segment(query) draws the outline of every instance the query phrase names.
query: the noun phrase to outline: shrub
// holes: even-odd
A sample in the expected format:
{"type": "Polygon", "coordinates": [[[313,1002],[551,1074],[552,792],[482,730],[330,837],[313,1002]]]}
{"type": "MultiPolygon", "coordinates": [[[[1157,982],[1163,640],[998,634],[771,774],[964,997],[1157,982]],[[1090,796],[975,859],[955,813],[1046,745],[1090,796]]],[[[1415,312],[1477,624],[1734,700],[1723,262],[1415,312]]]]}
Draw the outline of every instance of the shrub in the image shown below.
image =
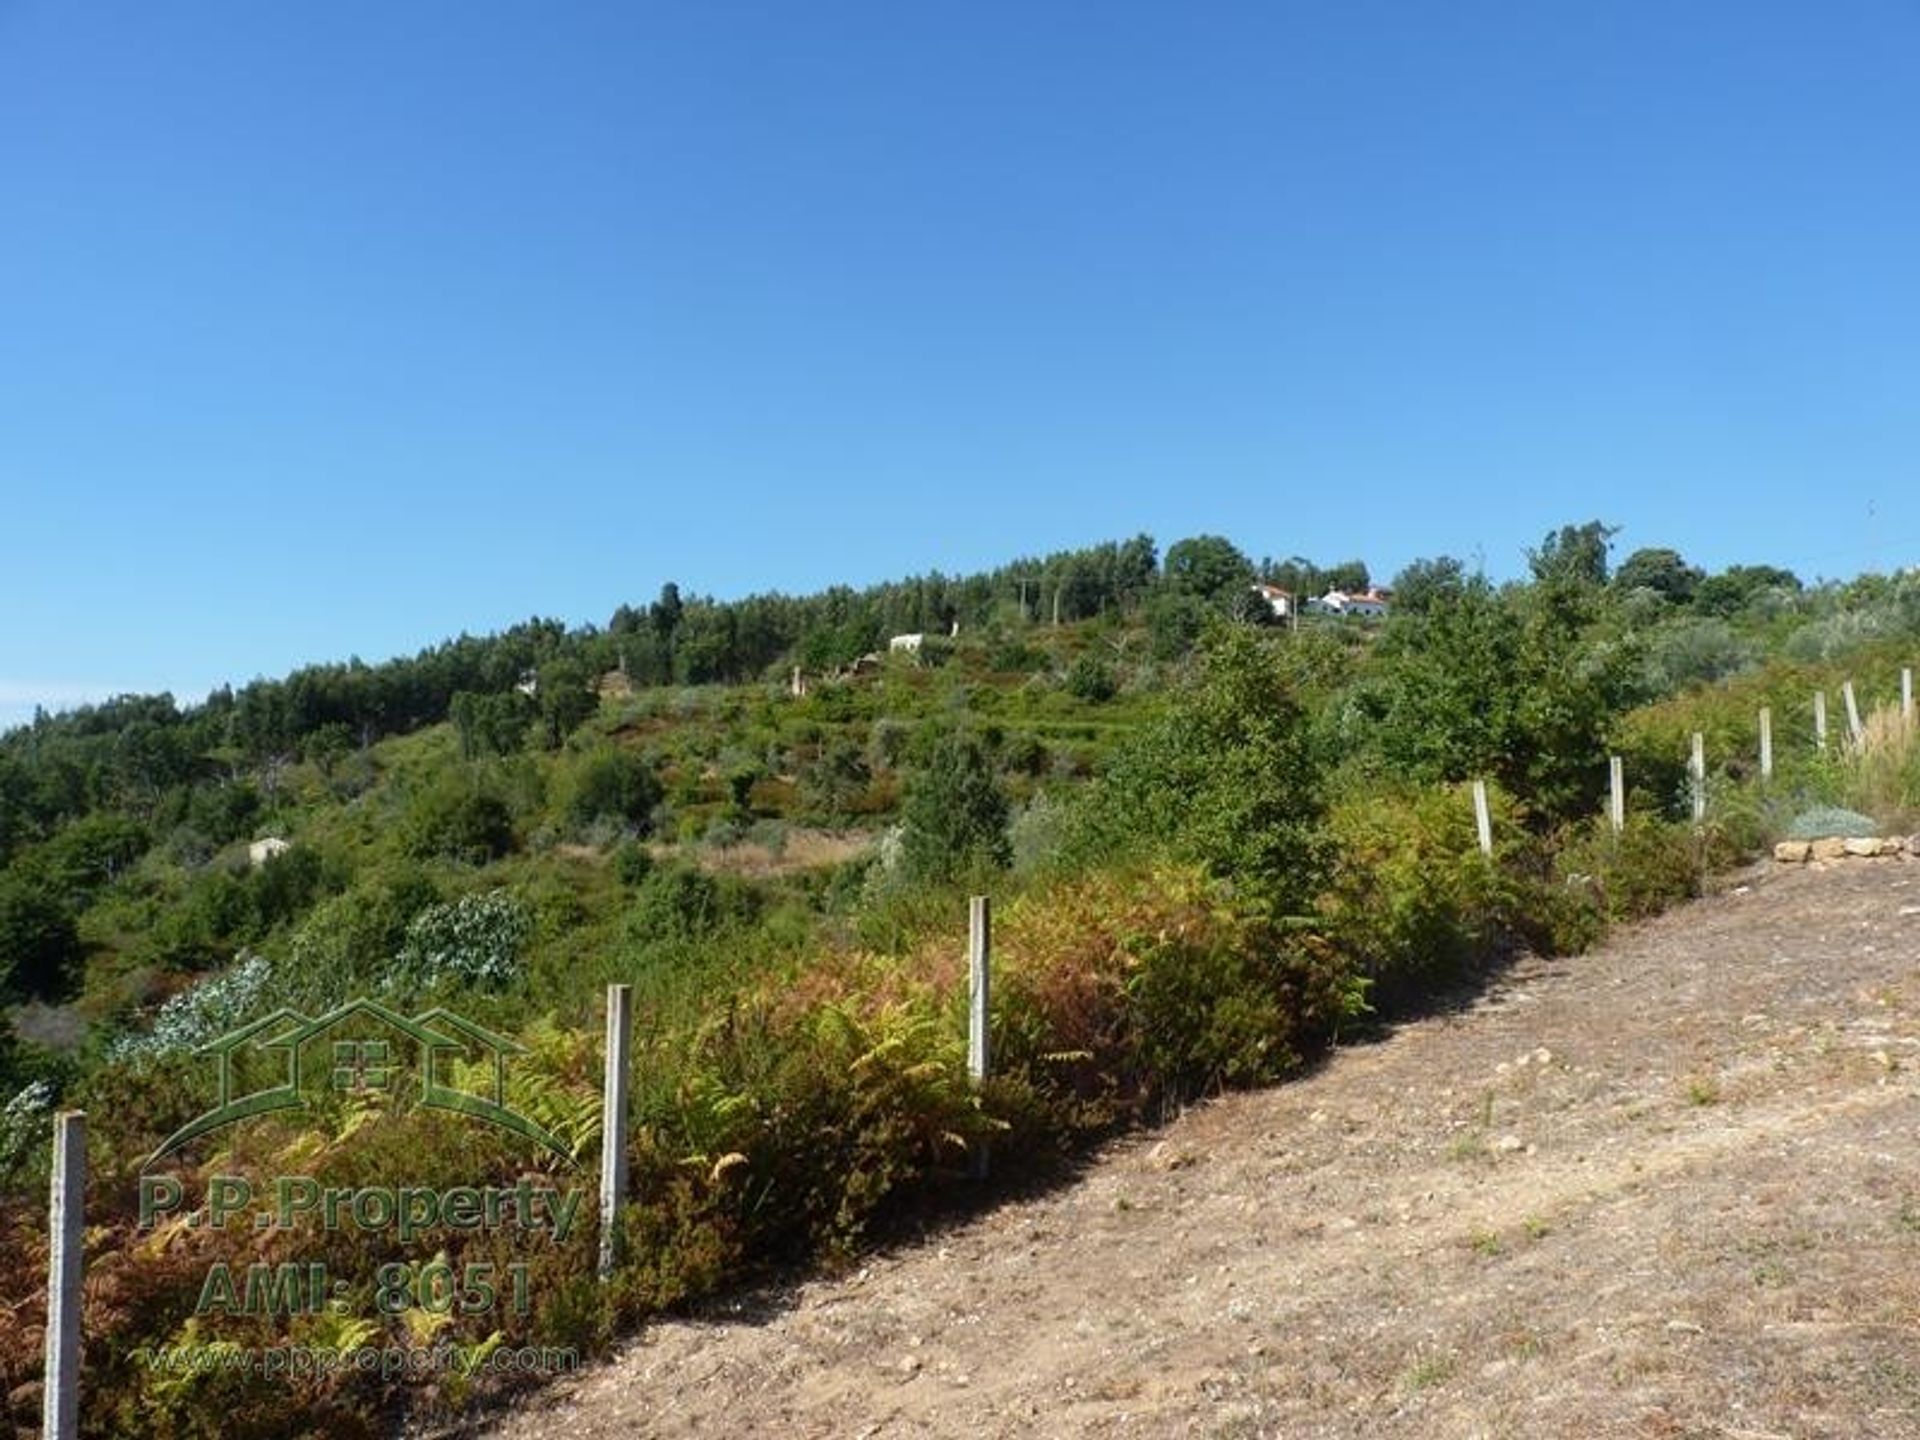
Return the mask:
{"type": "Polygon", "coordinates": [[[1399,1008],[1417,1001],[1511,944],[1524,903],[1518,884],[1503,866],[1526,842],[1515,805],[1496,785],[1488,787],[1497,851],[1492,860],[1479,850],[1471,798],[1465,786],[1428,788],[1400,795],[1374,793],[1342,801],[1329,816],[1335,851],[1329,890],[1323,902],[1329,934],[1371,982],[1375,999],[1384,1008],[1399,1008]]]}
{"type": "Polygon", "coordinates": [[[408,853],[420,857],[442,857],[481,865],[511,853],[517,844],[510,809],[498,795],[471,785],[457,782],[436,786],[416,798],[403,824],[403,845],[408,853]]]}
{"type": "Polygon", "coordinates": [[[750,886],[732,877],[718,878],[691,866],[671,865],[654,868],[640,884],[626,916],[626,931],[631,940],[643,943],[658,943],[701,939],[729,923],[751,918],[758,910],[758,895],[750,886]]]}
{"type": "Polygon", "coordinates": [[[57,897],[23,879],[9,878],[0,882],[0,987],[15,997],[55,997],[75,981],[83,953],[72,912],[57,897]]]}
{"type": "Polygon", "coordinates": [[[664,799],[664,788],[650,765],[630,751],[606,746],[588,755],[574,770],[566,802],[566,817],[573,826],[581,829],[603,820],[616,821],[642,835],[649,829],[652,811],[664,799]]]}
{"type": "Polygon", "coordinates": [[[1091,703],[1103,703],[1112,699],[1119,689],[1111,667],[1095,653],[1087,652],[1079,656],[1068,670],[1065,683],[1067,691],[1076,698],[1091,703]]]}
{"type": "Polygon", "coordinates": [[[520,953],[533,927],[526,907],[505,891],[495,890],[427,907],[410,921],[387,984],[432,989],[448,983],[494,987],[504,986],[520,976],[520,953]]]}
{"type": "Polygon", "coordinates": [[[1247,629],[1222,629],[1213,634],[1198,674],[1170,708],[1128,744],[1080,817],[1074,848],[1085,858],[1155,849],[1194,863],[1280,914],[1309,910],[1322,882],[1326,857],[1320,771],[1304,713],[1276,661],[1272,643],[1247,629]]]}
{"type": "Polygon", "coordinates": [[[907,880],[946,884],[985,869],[1005,868],[1011,858],[1007,835],[1008,807],[980,741],[966,732],[950,732],[940,737],[910,784],[902,807],[901,872],[907,880]]]}

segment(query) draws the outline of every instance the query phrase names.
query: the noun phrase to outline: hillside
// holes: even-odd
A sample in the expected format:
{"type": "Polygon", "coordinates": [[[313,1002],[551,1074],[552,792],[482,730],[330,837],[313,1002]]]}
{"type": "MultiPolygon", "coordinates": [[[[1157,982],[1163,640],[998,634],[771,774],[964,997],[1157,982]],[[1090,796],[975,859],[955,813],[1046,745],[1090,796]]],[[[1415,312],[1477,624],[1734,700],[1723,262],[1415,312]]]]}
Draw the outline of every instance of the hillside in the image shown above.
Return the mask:
{"type": "Polygon", "coordinates": [[[87,1433],[177,1440],[363,1436],[448,1423],[546,1375],[504,1373],[492,1356],[596,1356],[658,1316],[783,1275],[848,1267],[897,1227],[972,1212],[1071,1172],[1091,1150],[1205,1097],[1310,1075],[1323,1054],[1514,955],[1573,956],[1678,902],[1784,834],[1913,829],[1920,814],[1920,730],[1900,706],[1920,636],[1920,583],[1908,575],[1813,586],[1765,565],[1703,575],[1671,551],[1637,551],[1615,569],[1597,521],[1547,534],[1524,582],[1497,586],[1443,557],[1397,575],[1388,614],[1280,622],[1255,576],[1299,592],[1365,569],[1252,561],[1221,537],[1108,545],[975,575],[726,603],[663,594],[602,628],[535,623],[381,665],[319,666],[190,705],[134,696],[0,736],[0,1094],[0,1266],[22,1279],[0,1314],[0,1367],[18,1424],[30,1425],[40,1354],[52,1111],[89,1110],[87,1433]],[[598,1222],[530,1234],[511,1223],[362,1234],[301,1217],[247,1231],[144,1209],[151,1166],[186,1193],[233,1181],[265,1191],[289,1176],[346,1193],[587,1188],[601,1156],[604,1011],[610,985],[628,986],[635,1018],[617,1267],[598,1278],[598,1222]],[[977,1084],[967,1071],[965,921],[973,894],[994,902],[993,1075],[977,1084]],[[301,1273],[338,1280],[319,1310],[225,1302],[222,1276],[301,1273]],[[233,1057],[263,1110],[199,1131],[233,1057]],[[293,1343],[339,1362],[291,1380],[241,1367],[293,1343]],[[1628,786],[1617,825],[1606,812],[1610,755],[1628,786]],[[426,1354],[399,1379],[354,1366],[426,1354]],[[993,1184],[969,1178],[981,1146],[993,1151],[993,1184]],[[1758,765],[1761,719],[1771,724],[1773,769],[1758,765]]]}
{"type": "Polygon", "coordinates": [[[1585,957],[1521,963],[1469,1003],[1346,1050],[1294,1085],[1208,1102],[1164,1128],[1108,1147],[1069,1185],[863,1261],[852,1274],[753,1294],[650,1327],[608,1362],[484,1433],[496,1440],[739,1434],[907,1436],[1085,1435],[1891,1437],[1920,1435],[1920,1006],[1912,959],[1920,931],[1920,864],[1892,860],[1748,872],[1718,894],[1626,932],[1585,957]]]}

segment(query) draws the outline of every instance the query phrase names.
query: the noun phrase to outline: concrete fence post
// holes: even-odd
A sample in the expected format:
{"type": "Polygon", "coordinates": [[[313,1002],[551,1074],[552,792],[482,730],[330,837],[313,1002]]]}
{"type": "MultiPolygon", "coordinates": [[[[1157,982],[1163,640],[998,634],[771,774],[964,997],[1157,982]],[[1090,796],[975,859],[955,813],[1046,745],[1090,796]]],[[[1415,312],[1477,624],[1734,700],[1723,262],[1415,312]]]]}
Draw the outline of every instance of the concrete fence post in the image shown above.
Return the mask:
{"type": "Polygon", "coordinates": [[[1773,773],[1773,756],[1771,712],[1769,707],[1762,707],[1759,712],[1760,758],[1760,770],[1763,780],[1770,779],[1773,773]]]}
{"type": "MultiPolygon", "coordinates": [[[[969,984],[968,1071],[971,1082],[978,1088],[991,1075],[991,910],[989,897],[977,894],[969,899],[969,984]]],[[[976,1143],[972,1156],[972,1169],[976,1178],[984,1179],[988,1176],[990,1161],[988,1141],[982,1139],[976,1143]]]]}
{"type": "Polygon", "coordinates": [[[1691,739],[1691,751],[1689,763],[1689,771],[1693,818],[1696,824],[1704,819],[1706,808],[1706,778],[1704,754],[1704,740],[1702,732],[1693,732],[1691,739]]]}
{"type": "Polygon", "coordinates": [[[1609,817],[1613,831],[1617,834],[1623,830],[1625,798],[1623,760],[1621,756],[1610,756],[1609,761],[1609,817]]]}
{"type": "Polygon", "coordinates": [[[84,1112],[70,1111],[56,1115],[50,1193],[50,1245],[43,1404],[43,1434],[46,1440],[78,1440],[86,1148],[84,1112]]]}
{"type": "Polygon", "coordinates": [[[1472,790],[1479,849],[1489,857],[1493,854],[1493,846],[1489,805],[1486,785],[1483,780],[1475,780],[1472,784],[1472,790]]]}
{"type": "Polygon", "coordinates": [[[611,1277],[619,1256],[619,1208],[626,1198],[631,1025],[631,986],[617,984],[608,986],[599,1207],[600,1218],[598,1276],[603,1281],[611,1277]]]}

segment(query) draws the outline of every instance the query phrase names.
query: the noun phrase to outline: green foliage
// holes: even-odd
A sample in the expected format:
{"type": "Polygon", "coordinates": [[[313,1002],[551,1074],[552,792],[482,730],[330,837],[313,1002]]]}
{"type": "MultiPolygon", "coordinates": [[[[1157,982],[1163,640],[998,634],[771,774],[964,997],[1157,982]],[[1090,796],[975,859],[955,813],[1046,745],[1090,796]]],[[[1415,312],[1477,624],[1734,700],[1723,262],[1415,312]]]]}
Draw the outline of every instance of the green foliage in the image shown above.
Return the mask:
{"type": "Polygon", "coordinates": [[[565,804],[566,819],[575,827],[584,828],[602,820],[615,822],[637,834],[645,834],[650,827],[653,811],[664,799],[664,788],[652,767],[631,751],[605,745],[590,752],[573,770],[565,804]]]}
{"type": "Polygon", "coordinates": [[[534,703],[517,691],[488,694],[464,692],[454,693],[449,702],[448,713],[459,735],[462,757],[472,759],[487,755],[503,756],[516,752],[523,745],[535,713],[534,703]]]}
{"type": "Polygon", "coordinates": [[[986,870],[1004,868],[1012,859],[1008,837],[1009,807],[980,739],[967,731],[949,731],[940,736],[910,782],[902,808],[901,873],[908,881],[943,885],[986,870]]]}
{"type": "Polygon", "coordinates": [[[800,802],[810,816],[826,823],[837,823],[854,814],[867,794],[873,774],[859,747],[852,740],[841,738],[828,743],[816,758],[804,768],[800,777],[800,802]]]}
{"type": "Polygon", "coordinates": [[[72,985],[84,954],[71,910],[54,895],[21,879],[0,880],[0,986],[10,998],[56,998],[72,985]]]}
{"type": "Polygon", "coordinates": [[[1621,563],[1612,577],[1613,588],[1622,592],[1640,589],[1650,590],[1672,605],[1685,605],[1690,603],[1703,577],[1703,571],[1686,563],[1678,551],[1670,548],[1655,547],[1637,549],[1621,563]]]}
{"type": "Polygon", "coordinates": [[[759,897],[752,887],[732,876],[715,876],[688,865],[664,865],[653,868],[640,882],[625,918],[626,933],[631,940],[646,945],[693,941],[710,936],[726,926],[750,921],[759,911],[759,897]]]}
{"type": "Polygon", "coordinates": [[[1785,829],[1785,838],[1807,840],[1828,837],[1872,837],[1880,834],[1880,828],[1872,818],[1857,811],[1834,805],[1817,805],[1796,813],[1785,829]]]}
{"type": "Polygon", "coordinates": [[[549,662],[538,669],[535,697],[548,748],[556,748],[598,708],[598,695],[584,665],[576,658],[561,658],[549,662]]]}
{"type": "Polygon", "coordinates": [[[1237,588],[1244,588],[1253,580],[1253,566],[1244,554],[1225,538],[1215,535],[1202,535],[1177,542],[1168,548],[1163,565],[1164,581],[1173,594],[1192,597],[1209,603],[1221,600],[1237,588]]]}
{"type": "Polygon", "coordinates": [[[621,845],[614,853],[613,862],[616,876],[624,886],[634,887],[642,883],[653,870],[652,856],[645,846],[632,839],[621,845]]]}
{"type": "Polygon", "coordinates": [[[1392,584],[1393,609],[1396,614],[1424,615],[1437,604],[1458,597],[1466,582],[1466,572],[1462,561],[1450,556],[1415,559],[1396,575],[1392,584]]]}
{"type": "Polygon", "coordinates": [[[1529,565],[1536,580],[1545,583],[1592,587],[1604,585],[1608,578],[1608,554],[1611,538],[1619,529],[1595,520],[1579,525],[1564,525],[1547,534],[1539,548],[1528,552],[1529,565]]]}
{"type": "Polygon", "coordinates": [[[451,984],[473,987],[500,987],[519,978],[521,952],[532,930],[532,919],[525,906],[505,891],[494,890],[427,907],[410,920],[387,984],[427,991],[451,984]]]}
{"type": "Polygon", "coordinates": [[[1110,665],[1094,652],[1088,651],[1079,656],[1068,670],[1065,683],[1068,692],[1078,699],[1095,704],[1111,700],[1118,691],[1118,684],[1110,665]]]}
{"type": "Polygon", "coordinates": [[[440,857],[479,865],[511,853],[517,845],[511,811],[501,796],[467,778],[454,776],[432,786],[416,797],[402,823],[402,844],[407,853],[420,858],[440,857]]]}
{"type": "Polygon", "coordinates": [[[1079,845],[1096,853],[1125,853],[1143,846],[1196,863],[1282,914],[1309,910],[1325,870],[1321,780],[1304,713],[1286,679],[1274,642],[1249,631],[1222,627],[1211,636],[1198,674],[1171,706],[1122,752],[1086,815],[1079,845]]]}
{"type": "Polygon", "coordinates": [[[1375,1003],[1387,1010],[1415,1004],[1512,945],[1527,901],[1506,860],[1524,851],[1528,843],[1512,799],[1496,787],[1488,787],[1497,854],[1491,860],[1479,851],[1470,792],[1459,785],[1403,792],[1368,792],[1343,798],[1329,816],[1336,857],[1323,905],[1328,934],[1370,982],[1375,1003]]]}
{"type": "Polygon", "coordinates": [[[1549,820],[1590,812],[1604,785],[1607,733],[1632,692],[1636,665],[1632,648],[1589,637],[1594,605],[1587,592],[1570,583],[1543,584],[1526,596],[1502,596],[1477,576],[1421,614],[1393,617],[1379,646],[1382,671],[1361,702],[1376,721],[1370,736],[1390,765],[1408,780],[1427,783],[1494,777],[1549,820]]]}

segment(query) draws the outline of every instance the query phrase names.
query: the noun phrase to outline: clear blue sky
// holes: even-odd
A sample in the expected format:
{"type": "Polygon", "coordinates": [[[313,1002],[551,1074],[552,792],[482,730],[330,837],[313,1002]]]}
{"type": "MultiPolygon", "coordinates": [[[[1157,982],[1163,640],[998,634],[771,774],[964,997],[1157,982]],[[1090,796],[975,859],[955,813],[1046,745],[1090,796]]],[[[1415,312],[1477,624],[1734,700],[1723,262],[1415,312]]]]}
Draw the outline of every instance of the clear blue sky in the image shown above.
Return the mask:
{"type": "Polygon", "coordinates": [[[1920,7],[1908,0],[1645,3],[1011,3],[568,4],[0,0],[0,715],[122,689],[205,689],[352,653],[371,660],[537,613],[595,623],[669,579],[720,596],[963,568],[1099,538],[1223,531],[1253,553],[1365,558],[1383,576],[1417,555],[1450,552],[1510,575],[1549,524],[1598,516],[1710,566],[1760,559],[1827,576],[1920,561],[1920,7]]]}

